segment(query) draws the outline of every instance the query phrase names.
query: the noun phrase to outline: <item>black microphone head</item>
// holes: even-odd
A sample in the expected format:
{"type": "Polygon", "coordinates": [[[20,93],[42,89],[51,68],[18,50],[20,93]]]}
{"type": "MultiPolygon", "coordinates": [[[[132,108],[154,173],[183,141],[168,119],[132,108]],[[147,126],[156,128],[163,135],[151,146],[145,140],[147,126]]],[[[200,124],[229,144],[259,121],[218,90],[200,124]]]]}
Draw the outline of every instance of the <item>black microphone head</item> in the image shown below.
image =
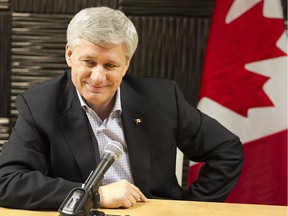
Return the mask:
{"type": "Polygon", "coordinates": [[[119,142],[115,141],[111,141],[106,144],[108,145],[106,145],[104,150],[104,154],[107,153],[112,155],[115,161],[118,159],[119,159],[123,152],[123,148],[121,144],[119,142]]]}

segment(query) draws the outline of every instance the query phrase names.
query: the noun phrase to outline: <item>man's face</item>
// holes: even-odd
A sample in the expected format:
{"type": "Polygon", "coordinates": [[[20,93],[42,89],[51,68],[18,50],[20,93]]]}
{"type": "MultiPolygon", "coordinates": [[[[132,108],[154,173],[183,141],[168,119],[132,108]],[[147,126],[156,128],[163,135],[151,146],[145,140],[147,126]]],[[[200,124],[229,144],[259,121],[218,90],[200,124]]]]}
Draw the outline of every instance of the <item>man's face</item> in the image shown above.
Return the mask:
{"type": "Polygon", "coordinates": [[[123,77],[128,69],[129,63],[125,54],[123,45],[119,44],[108,48],[96,45],[83,39],[80,39],[79,43],[74,47],[73,52],[67,44],[66,46],[66,58],[67,64],[71,67],[72,81],[79,92],[89,105],[94,109],[105,109],[110,105],[116,91],[121,83],[123,77]]]}

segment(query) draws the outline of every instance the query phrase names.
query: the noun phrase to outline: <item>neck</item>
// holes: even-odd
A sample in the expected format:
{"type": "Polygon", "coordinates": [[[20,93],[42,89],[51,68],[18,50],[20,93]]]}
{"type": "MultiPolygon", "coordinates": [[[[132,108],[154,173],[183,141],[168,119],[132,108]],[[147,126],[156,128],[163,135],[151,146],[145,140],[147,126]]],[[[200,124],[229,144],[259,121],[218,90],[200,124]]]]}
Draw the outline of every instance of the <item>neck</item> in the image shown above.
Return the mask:
{"type": "Polygon", "coordinates": [[[94,110],[102,121],[103,121],[107,118],[109,117],[110,113],[111,113],[115,103],[115,99],[116,97],[115,95],[107,104],[100,106],[95,105],[91,104],[89,106],[94,110]]]}

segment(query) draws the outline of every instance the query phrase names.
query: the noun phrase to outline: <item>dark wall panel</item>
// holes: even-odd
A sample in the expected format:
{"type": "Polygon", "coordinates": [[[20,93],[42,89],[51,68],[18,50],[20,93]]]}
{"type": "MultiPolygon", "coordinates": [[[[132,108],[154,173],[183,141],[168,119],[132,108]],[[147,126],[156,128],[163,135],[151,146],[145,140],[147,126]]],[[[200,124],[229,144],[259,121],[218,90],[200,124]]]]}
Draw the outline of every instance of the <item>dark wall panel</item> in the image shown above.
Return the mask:
{"type": "Polygon", "coordinates": [[[129,15],[135,15],[142,16],[140,15],[151,16],[157,16],[161,15],[168,16],[166,15],[173,16],[179,16],[198,17],[196,18],[203,17],[211,17],[214,5],[214,0],[122,0],[119,4],[119,8],[129,15]]]}
{"type": "Polygon", "coordinates": [[[131,63],[129,73],[144,76],[153,76],[171,79],[176,81],[184,93],[186,97],[191,103],[196,104],[198,97],[198,92],[200,81],[200,75],[208,32],[210,23],[209,19],[201,19],[186,17],[170,17],[166,16],[156,17],[144,17],[146,16],[136,17],[131,17],[139,33],[139,46],[136,51],[134,58],[131,63]]]}
{"type": "Polygon", "coordinates": [[[1,13],[0,14],[0,67],[0,117],[5,117],[9,116],[10,110],[10,76],[11,54],[11,49],[10,45],[11,35],[11,17],[9,13],[5,12],[1,13]]]}
{"type": "Polygon", "coordinates": [[[12,0],[13,1],[12,8],[13,12],[30,13],[53,14],[74,14],[80,10],[87,7],[98,6],[108,6],[112,8],[118,8],[118,0],[12,0]]]}

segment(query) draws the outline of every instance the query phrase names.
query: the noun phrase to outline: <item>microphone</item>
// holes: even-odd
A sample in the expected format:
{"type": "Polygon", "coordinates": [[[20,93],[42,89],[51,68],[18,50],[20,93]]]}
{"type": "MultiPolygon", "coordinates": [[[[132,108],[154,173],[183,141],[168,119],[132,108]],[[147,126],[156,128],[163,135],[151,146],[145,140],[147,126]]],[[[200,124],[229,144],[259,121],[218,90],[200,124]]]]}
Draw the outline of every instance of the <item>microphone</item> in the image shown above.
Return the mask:
{"type": "Polygon", "coordinates": [[[106,172],[117,159],[121,156],[123,152],[123,148],[121,144],[115,141],[111,141],[105,146],[104,153],[101,159],[99,164],[95,170],[91,172],[84,184],[85,187],[72,189],[61,205],[59,209],[60,216],[87,216],[92,208],[96,209],[100,207],[100,198],[98,192],[98,188],[102,181],[106,172]]]}

